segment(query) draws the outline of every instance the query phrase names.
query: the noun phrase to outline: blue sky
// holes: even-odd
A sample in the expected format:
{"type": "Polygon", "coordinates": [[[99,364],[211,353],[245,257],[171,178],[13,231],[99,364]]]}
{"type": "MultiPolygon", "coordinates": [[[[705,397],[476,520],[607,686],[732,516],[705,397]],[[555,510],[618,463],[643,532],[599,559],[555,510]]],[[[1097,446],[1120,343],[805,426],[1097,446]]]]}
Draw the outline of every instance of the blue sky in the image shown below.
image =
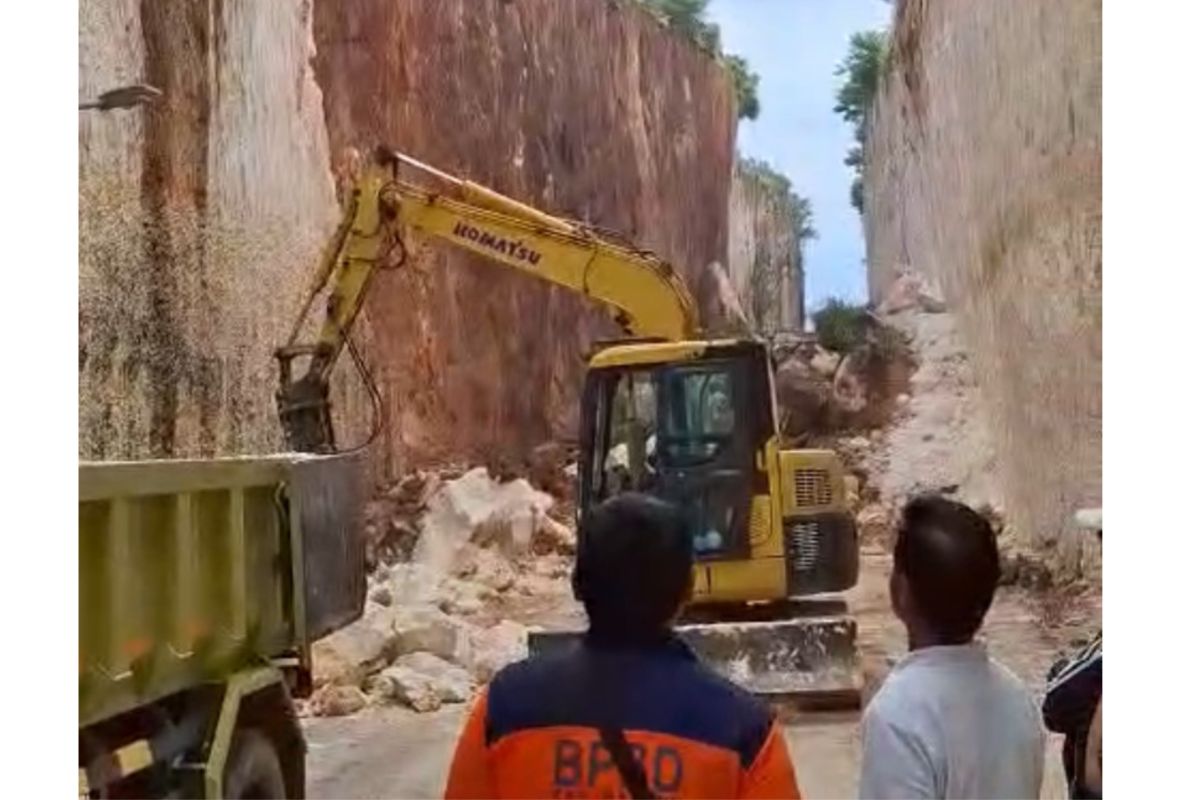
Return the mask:
{"type": "Polygon", "coordinates": [[[811,198],[819,238],[808,245],[806,269],[806,304],[811,311],[830,296],[865,302],[864,246],[859,216],[849,203],[850,169],[841,162],[853,141],[853,130],[832,111],[838,82],[833,71],[845,55],[850,37],[856,31],[887,26],[893,7],[883,0],[710,0],[708,18],[720,25],[724,50],[746,57],[752,69],[760,75],[759,94],[761,111],[757,121],[742,120],[737,143],[742,153],[765,161],[790,178],[797,193],[811,198]]]}

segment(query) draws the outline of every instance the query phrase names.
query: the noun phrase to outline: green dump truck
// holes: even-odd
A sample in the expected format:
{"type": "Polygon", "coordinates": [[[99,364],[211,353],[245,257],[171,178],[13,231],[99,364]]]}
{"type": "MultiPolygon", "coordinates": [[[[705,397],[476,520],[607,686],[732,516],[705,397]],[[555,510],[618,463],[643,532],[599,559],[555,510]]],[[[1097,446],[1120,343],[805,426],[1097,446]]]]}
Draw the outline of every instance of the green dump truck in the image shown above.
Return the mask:
{"type": "Polygon", "coordinates": [[[362,464],[356,456],[285,456],[209,460],[84,463],[79,466],[79,667],[79,772],[81,796],[256,798],[305,796],[304,742],[291,699],[310,692],[310,643],[361,616],[366,583],[360,515],[362,500],[362,464]]]}

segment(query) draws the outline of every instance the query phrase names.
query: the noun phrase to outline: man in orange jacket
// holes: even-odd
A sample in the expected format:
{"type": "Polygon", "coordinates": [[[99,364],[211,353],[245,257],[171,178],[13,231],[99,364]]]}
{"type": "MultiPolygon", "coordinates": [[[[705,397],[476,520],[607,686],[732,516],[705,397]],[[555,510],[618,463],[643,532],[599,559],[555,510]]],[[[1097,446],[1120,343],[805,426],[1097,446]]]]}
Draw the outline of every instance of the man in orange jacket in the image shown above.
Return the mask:
{"type": "Polygon", "coordinates": [[[753,696],[706,668],[671,630],[671,623],[690,593],[693,556],[691,538],[676,508],[651,496],[628,493],[609,499],[590,511],[581,527],[573,585],[589,616],[589,629],[580,644],[562,652],[522,661],[501,670],[476,702],[458,742],[445,793],[446,798],[800,798],[785,740],[770,711],[753,696]]]}

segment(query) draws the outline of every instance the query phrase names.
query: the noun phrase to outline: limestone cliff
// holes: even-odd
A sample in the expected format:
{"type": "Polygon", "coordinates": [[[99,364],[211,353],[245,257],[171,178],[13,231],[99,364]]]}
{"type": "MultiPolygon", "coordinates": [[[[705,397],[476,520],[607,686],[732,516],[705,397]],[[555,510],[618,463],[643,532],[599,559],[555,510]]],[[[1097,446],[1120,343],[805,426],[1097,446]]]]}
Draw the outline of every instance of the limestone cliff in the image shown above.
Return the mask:
{"type": "Polygon", "coordinates": [[[868,121],[865,175],[865,219],[872,300],[880,301],[897,275],[911,268],[941,287],[959,323],[981,383],[982,395],[996,443],[1000,487],[1012,525],[1030,539],[1054,539],[1075,508],[1101,501],[1101,5],[1099,0],[1063,0],[1051,3],[977,3],[948,0],[908,0],[897,5],[890,68],[868,121]]]}
{"type": "Polygon", "coordinates": [[[80,6],[80,97],[88,97],[118,85],[144,81],[165,90],[164,101],[152,109],[80,115],[80,329],[79,333],[80,457],[93,458],[192,456],[276,450],[280,441],[273,405],[274,372],[270,352],[285,334],[305,278],[334,217],[335,204],[320,96],[307,61],[312,56],[311,11],[299,0],[254,3],[207,0],[84,0],[80,6]]]}
{"type": "MultiPolygon", "coordinates": [[[[316,7],[317,77],[322,87],[332,149],[382,142],[551,212],[611,228],[672,262],[697,290],[705,265],[724,256],[735,115],[732,85],[717,62],[634,6],[593,0],[502,2],[498,0],[318,0],[316,7]]],[[[593,338],[615,333],[584,300],[436,244],[419,257],[416,269],[382,276],[367,306],[374,342],[371,359],[385,393],[386,452],[397,459],[523,451],[552,436],[573,436],[584,354],[593,338]]]]}
{"type": "Polygon", "coordinates": [[[729,203],[729,269],[736,292],[757,331],[802,330],[804,322],[804,282],[802,229],[796,217],[799,200],[792,193],[786,179],[768,170],[760,163],[740,158],[736,161],[729,203]]]}
{"type": "MultiPolygon", "coordinates": [[[[160,108],[80,117],[80,455],[95,458],[184,456],[272,451],[282,444],[274,417],[272,348],[284,338],[318,251],[336,216],[330,156],[346,145],[386,143],[535,205],[612,229],[674,262],[698,292],[705,266],[727,256],[726,218],[733,158],[735,103],[729,77],[713,59],[633,5],[602,0],[277,0],[255,3],[215,0],[83,0],[80,9],[80,96],[138,80],[158,85],[167,95],[160,108]]],[[[419,253],[411,269],[382,276],[357,333],[383,394],[383,433],[375,459],[387,472],[420,460],[522,451],[554,435],[572,436],[583,354],[594,336],[613,332],[601,315],[577,298],[435,244],[419,253]]],[[[366,432],[371,412],[355,379],[345,368],[335,387],[340,439],[351,445],[366,432]]]]}

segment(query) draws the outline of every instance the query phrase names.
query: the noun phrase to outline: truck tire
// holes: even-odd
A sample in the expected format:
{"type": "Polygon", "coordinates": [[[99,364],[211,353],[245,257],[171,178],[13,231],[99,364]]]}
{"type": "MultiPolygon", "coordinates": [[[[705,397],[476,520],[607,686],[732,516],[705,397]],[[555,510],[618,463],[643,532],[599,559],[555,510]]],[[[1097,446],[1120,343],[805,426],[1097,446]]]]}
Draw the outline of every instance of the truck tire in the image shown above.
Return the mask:
{"type": "Polygon", "coordinates": [[[224,787],[224,797],[228,800],[284,800],[287,796],[283,773],[278,754],[270,739],[258,729],[249,728],[235,732],[225,770],[224,787]]]}

